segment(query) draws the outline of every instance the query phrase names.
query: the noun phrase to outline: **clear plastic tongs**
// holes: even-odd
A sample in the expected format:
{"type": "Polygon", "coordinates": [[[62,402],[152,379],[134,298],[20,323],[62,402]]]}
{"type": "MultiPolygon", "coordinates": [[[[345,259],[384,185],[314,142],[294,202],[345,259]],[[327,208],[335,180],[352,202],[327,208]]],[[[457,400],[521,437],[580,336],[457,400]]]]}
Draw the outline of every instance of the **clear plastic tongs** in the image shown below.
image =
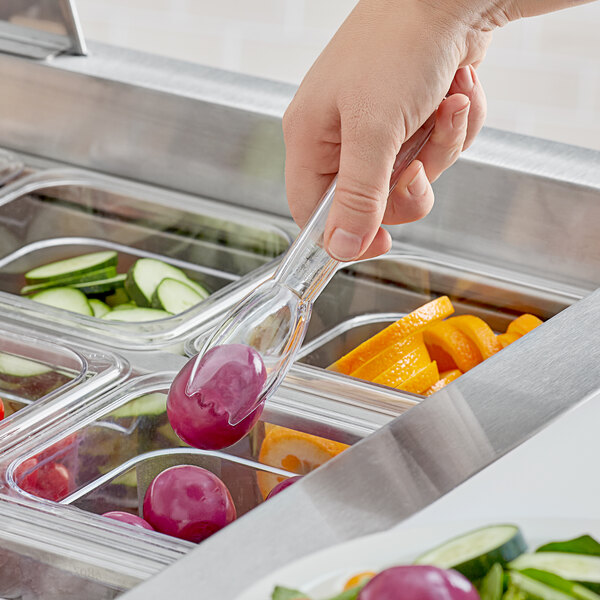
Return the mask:
{"type": "MultiPolygon", "coordinates": [[[[198,354],[185,391],[190,395],[199,391],[195,376],[200,360],[208,350],[218,345],[240,343],[253,347],[260,353],[267,371],[267,377],[261,394],[254,402],[239,406],[237,410],[229,415],[230,424],[235,425],[251,414],[258,406],[275,392],[292,364],[303,341],[310,318],[313,303],[330,280],[340,265],[339,261],[332,258],[324,249],[324,235],[326,221],[336,188],[335,178],[304,228],[288,250],[275,274],[256,288],[228,313],[224,321],[216,330],[198,354]]],[[[390,181],[390,193],[394,188],[401,174],[416,157],[430,136],[435,122],[435,113],[421,127],[412,137],[403,144],[394,164],[390,181]]]]}

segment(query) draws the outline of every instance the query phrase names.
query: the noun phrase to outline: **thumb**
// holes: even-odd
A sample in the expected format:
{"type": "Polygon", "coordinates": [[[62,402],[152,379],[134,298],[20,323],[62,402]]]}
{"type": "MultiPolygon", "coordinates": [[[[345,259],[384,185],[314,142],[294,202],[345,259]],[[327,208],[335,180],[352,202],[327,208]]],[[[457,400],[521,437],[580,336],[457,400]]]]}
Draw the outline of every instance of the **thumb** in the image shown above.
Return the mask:
{"type": "Polygon", "coordinates": [[[343,261],[355,260],[369,248],[381,225],[389,192],[390,177],[396,153],[395,146],[399,144],[398,137],[387,124],[379,125],[363,122],[345,128],[342,120],[340,162],[336,190],[327,220],[324,239],[326,249],[333,258],[343,261]]]}

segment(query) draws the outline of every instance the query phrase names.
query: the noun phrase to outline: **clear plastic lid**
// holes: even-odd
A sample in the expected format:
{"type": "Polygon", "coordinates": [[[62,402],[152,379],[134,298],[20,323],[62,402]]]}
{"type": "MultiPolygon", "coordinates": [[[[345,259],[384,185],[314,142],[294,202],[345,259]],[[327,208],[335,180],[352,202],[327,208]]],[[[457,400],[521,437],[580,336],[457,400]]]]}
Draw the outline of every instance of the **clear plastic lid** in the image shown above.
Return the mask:
{"type": "MultiPolygon", "coordinates": [[[[116,179],[73,170],[39,172],[9,186],[0,192],[0,306],[16,312],[16,317],[28,323],[33,320],[54,325],[73,334],[123,348],[153,348],[171,346],[191,330],[216,319],[230,306],[243,297],[255,284],[257,279],[269,277],[274,268],[272,261],[290,244],[290,235],[279,225],[286,220],[259,214],[241,208],[116,179]],[[125,275],[140,258],[156,259],[178,269],[181,276],[203,287],[209,295],[187,310],[176,306],[177,314],[145,322],[114,321],[72,312],[30,300],[23,289],[27,282],[24,276],[29,270],[53,262],[99,251],[115,251],[118,257],[117,272],[125,275]]],[[[129,303],[133,299],[138,305],[146,307],[155,300],[149,297],[131,298],[116,286],[114,290],[83,288],[89,298],[101,299],[112,306],[129,303]]]]}

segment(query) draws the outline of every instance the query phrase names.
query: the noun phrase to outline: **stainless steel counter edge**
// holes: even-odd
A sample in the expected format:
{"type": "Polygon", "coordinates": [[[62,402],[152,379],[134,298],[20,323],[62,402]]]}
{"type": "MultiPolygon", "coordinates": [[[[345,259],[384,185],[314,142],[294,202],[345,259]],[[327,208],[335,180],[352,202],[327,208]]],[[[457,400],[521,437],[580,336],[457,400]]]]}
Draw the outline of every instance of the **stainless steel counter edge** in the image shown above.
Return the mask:
{"type": "Polygon", "coordinates": [[[501,358],[497,355],[345,452],[280,495],[232,524],[160,574],[124,595],[127,600],[189,597],[200,588],[206,598],[230,600],[258,579],[292,560],[348,539],[386,529],[422,509],[535,434],[560,415],[597,392],[600,387],[600,291],[570,307],[505,350],[501,358]],[[561,347],[555,355],[546,352],[547,347],[561,347]],[[223,570],[223,556],[227,556],[227,569],[223,570]]]}

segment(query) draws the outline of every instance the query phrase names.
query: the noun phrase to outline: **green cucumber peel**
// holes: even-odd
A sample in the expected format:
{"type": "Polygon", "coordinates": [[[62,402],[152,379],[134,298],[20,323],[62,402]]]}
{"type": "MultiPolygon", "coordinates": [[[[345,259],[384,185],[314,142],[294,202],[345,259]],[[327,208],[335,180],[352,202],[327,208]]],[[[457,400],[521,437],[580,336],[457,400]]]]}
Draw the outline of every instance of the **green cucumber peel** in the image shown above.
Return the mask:
{"type": "Polygon", "coordinates": [[[118,254],[114,251],[100,251],[57,261],[40,266],[25,273],[25,279],[30,284],[49,282],[53,280],[62,279],[69,277],[80,277],[87,273],[117,266],[118,254]]]}
{"type": "Polygon", "coordinates": [[[86,282],[103,279],[108,279],[117,276],[117,271],[114,266],[87,273],[60,278],[53,279],[42,283],[33,284],[24,286],[20,291],[20,295],[26,295],[40,291],[58,287],[66,287],[75,286],[86,282]]]}
{"type": "Polygon", "coordinates": [[[110,416],[114,418],[122,418],[142,416],[153,416],[160,415],[166,412],[167,394],[157,392],[148,394],[130,401],[113,411],[110,416]]]}

